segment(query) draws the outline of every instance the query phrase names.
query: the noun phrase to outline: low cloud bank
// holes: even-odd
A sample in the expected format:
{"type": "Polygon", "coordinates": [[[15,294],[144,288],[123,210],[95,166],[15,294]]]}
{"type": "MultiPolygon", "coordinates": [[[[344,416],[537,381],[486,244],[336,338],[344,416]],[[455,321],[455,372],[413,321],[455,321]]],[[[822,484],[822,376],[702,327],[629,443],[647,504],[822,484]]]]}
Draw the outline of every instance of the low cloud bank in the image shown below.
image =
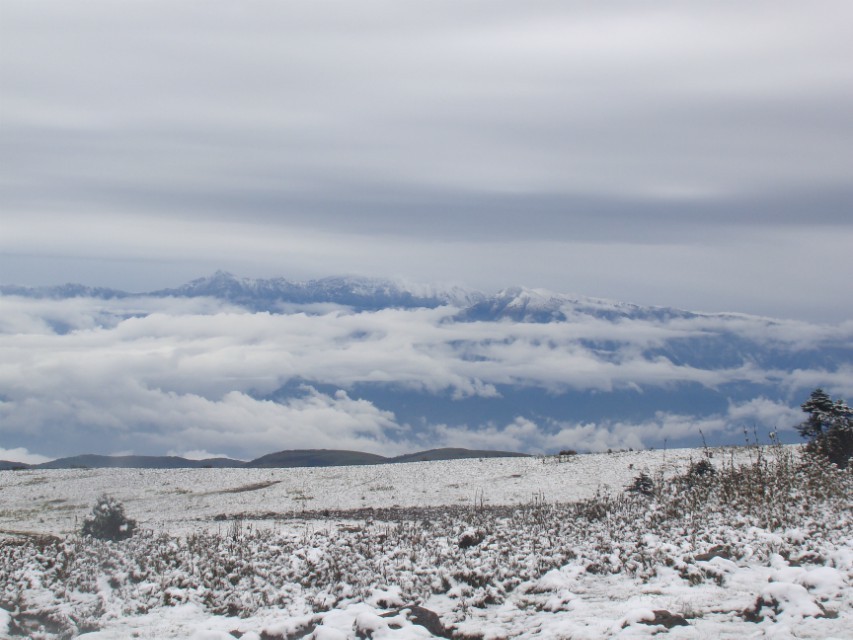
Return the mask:
{"type": "Polygon", "coordinates": [[[849,364],[814,366],[826,345],[853,343],[853,325],[829,327],[742,316],[699,316],[694,319],[610,321],[581,315],[562,323],[453,322],[454,308],[354,312],[338,309],[316,315],[252,313],[208,299],[40,300],[6,297],[0,326],[0,435],[12,451],[38,450],[47,455],[124,450],[146,453],[219,451],[243,459],[285,448],[338,448],[392,454],[438,444],[539,451],[568,447],[593,450],[661,445],[664,440],[699,439],[699,433],[736,436],[745,424],[785,430],[797,423],[799,397],[817,385],[840,397],[853,391],[853,368],[849,364]],[[656,389],[677,395],[692,385],[727,396],[731,387],[756,389],[756,401],[730,403],[727,412],[685,414],[660,407],[658,413],[633,420],[571,421],[571,415],[536,417],[536,407],[528,407],[503,426],[488,420],[456,425],[424,413],[420,419],[401,420],[393,398],[394,389],[412,390],[444,403],[472,397],[485,402],[501,397],[501,389],[542,389],[551,394],[656,389]],[[745,351],[728,355],[727,365],[702,365],[700,356],[689,354],[680,360],[666,350],[717,338],[731,334],[745,351]],[[388,389],[387,400],[359,399],[353,387],[367,383],[388,389]],[[813,363],[787,367],[761,362],[782,354],[791,362],[813,363]],[[786,397],[768,396],[769,387],[786,397]]]}
{"type": "Polygon", "coordinates": [[[538,424],[526,418],[518,417],[504,427],[491,424],[479,427],[439,425],[434,428],[435,438],[445,446],[476,448],[492,448],[547,453],[564,449],[597,452],[613,449],[643,449],[666,443],[721,435],[730,438],[732,443],[745,444],[745,437],[754,438],[750,430],[744,435],[746,425],[765,431],[790,431],[803,420],[802,411],[762,397],[749,402],[731,405],[726,413],[707,415],[686,415],[659,411],[651,418],[639,422],[606,420],[584,422],[560,421],[549,419],[538,424]]]}

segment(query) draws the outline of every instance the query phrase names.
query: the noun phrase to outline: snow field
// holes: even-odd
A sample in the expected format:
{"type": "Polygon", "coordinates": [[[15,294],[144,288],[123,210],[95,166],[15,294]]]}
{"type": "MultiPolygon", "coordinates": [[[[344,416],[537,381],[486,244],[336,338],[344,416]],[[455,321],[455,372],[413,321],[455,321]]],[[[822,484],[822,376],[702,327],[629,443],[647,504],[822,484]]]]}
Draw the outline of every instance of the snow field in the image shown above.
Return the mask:
{"type": "MultiPolygon", "coordinates": [[[[535,497],[551,502],[570,502],[590,498],[601,492],[618,493],[640,472],[674,474],[702,456],[702,450],[680,449],[588,454],[561,458],[502,458],[423,462],[388,465],[318,468],[270,469],[178,469],[174,470],[114,469],[0,471],[0,532],[21,530],[60,535],[76,532],[99,494],[107,493],[123,503],[129,516],[137,520],[141,526],[178,535],[193,531],[219,529],[214,517],[257,514],[301,515],[305,513],[370,508],[525,504],[535,497]]],[[[744,447],[715,450],[716,462],[746,462],[756,453],[744,447]]]]}
{"type": "MultiPolygon", "coordinates": [[[[140,499],[126,501],[127,512],[149,530],[119,544],[71,536],[55,541],[13,535],[0,548],[0,636],[22,633],[34,638],[191,638],[202,640],[305,638],[583,638],[638,638],[658,635],[674,638],[850,638],[853,625],[853,535],[850,473],[799,467],[791,454],[757,460],[755,451],[736,454],[751,463],[736,473],[729,453],[715,452],[716,478],[699,480],[682,475],[691,459],[698,460],[702,452],[667,452],[663,470],[663,451],[579,457],[563,464],[538,460],[494,460],[315,470],[283,470],[221,474],[221,469],[189,473],[124,471],[24,472],[3,486],[2,497],[26,494],[49,482],[71,488],[53,499],[84,502],[83,485],[96,493],[112,481],[115,496],[132,495],[133,488],[119,482],[159,476],[178,505],[160,514],[154,510],[168,501],[139,483],[140,499]],[[211,522],[212,515],[269,512],[270,489],[282,498],[307,478],[313,480],[315,509],[304,514],[300,502],[288,503],[275,517],[211,522]],[[653,495],[617,493],[642,469],[657,480],[653,495]],[[399,510],[344,512],[354,504],[380,508],[391,493],[400,497],[399,510]],[[586,501],[556,500],[548,495],[568,495],[586,491],[586,501]],[[761,480],[759,499],[750,488],[757,477],[761,480]],[[342,495],[327,495],[336,485],[348,488],[342,495]],[[208,511],[188,511],[194,499],[208,511]],[[423,611],[434,613],[439,626],[431,625],[423,611]],[[27,484],[29,480],[46,473],[50,480],[27,484]],[[168,527],[154,531],[150,523],[160,521],[168,527]],[[52,473],[73,479],[64,486],[52,473]]],[[[20,522],[18,528],[58,533],[42,506],[42,514],[20,522]]]]}

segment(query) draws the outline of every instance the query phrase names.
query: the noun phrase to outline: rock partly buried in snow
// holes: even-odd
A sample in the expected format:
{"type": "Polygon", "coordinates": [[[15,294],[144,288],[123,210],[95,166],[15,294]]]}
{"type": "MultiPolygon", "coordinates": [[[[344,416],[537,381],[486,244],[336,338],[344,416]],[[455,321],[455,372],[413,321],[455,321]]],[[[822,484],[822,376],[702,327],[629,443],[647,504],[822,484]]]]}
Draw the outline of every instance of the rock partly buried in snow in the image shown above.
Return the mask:
{"type": "Polygon", "coordinates": [[[683,616],[672,613],[666,610],[657,610],[637,609],[628,614],[623,624],[623,628],[633,624],[641,624],[653,626],[662,626],[667,629],[671,629],[676,626],[689,626],[689,624],[683,616]]]}
{"type": "Polygon", "coordinates": [[[730,548],[725,545],[715,545],[708,550],[707,552],[698,554],[694,557],[696,561],[709,561],[715,558],[722,558],[728,560],[732,560],[732,554],[730,548]]]}
{"type": "Polygon", "coordinates": [[[644,624],[657,625],[661,625],[668,629],[670,629],[676,626],[689,626],[688,621],[681,615],[671,613],[666,610],[654,610],[654,619],[650,622],[643,622],[644,624]]]}
{"type": "Polygon", "coordinates": [[[316,617],[306,616],[299,618],[291,618],[282,622],[270,625],[263,629],[260,634],[260,640],[289,640],[304,637],[314,632],[318,625],[319,620],[316,617]]]}
{"type": "Polygon", "coordinates": [[[426,608],[417,605],[413,605],[398,610],[382,614],[381,618],[389,618],[401,615],[405,616],[412,624],[423,627],[434,636],[442,638],[452,638],[452,634],[444,626],[436,613],[426,608]]]}
{"type": "Polygon", "coordinates": [[[743,613],[744,620],[751,622],[761,622],[766,617],[776,620],[782,617],[800,619],[807,617],[822,618],[828,616],[825,608],[811,596],[806,588],[798,584],[782,582],[775,582],[767,585],[756,600],[755,604],[743,613]]]}

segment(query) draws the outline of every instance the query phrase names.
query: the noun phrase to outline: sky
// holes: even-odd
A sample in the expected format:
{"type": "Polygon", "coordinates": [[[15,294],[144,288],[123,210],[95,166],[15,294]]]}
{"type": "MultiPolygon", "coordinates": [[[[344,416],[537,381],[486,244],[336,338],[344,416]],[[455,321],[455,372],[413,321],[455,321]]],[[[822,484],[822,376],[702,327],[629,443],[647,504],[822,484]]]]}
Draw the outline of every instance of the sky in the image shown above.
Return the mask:
{"type": "Polygon", "coordinates": [[[465,285],[492,291],[516,285],[698,310],[743,312],[835,323],[851,317],[853,298],[845,294],[853,267],[853,4],[841,1],[667,2],[359,1],[351,2],[40,0],[1,0],[0,10],[0,282],[40,286],[70,281],[141,291],[176,285],[221,268],[246,276],[303,279],[343,273],[465,285]]]}

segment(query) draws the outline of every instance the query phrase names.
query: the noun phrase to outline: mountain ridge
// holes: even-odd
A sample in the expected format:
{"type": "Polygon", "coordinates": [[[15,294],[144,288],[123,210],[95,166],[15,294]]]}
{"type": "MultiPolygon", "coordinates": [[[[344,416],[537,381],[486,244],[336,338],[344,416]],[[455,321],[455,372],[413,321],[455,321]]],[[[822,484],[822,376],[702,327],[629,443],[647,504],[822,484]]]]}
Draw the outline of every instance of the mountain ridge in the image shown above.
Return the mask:
{"type": "Polygon", "coordinates": [[[410,462],[500,457],[525,457],[530,454],[495,450],[476,450],[460,448],[439,448],[391,457],[357,451],[326,449],[304,449],[284,450],[264,455],[249,461],[245,461],[228,458],[214,458],[194,460],[178,456],[152,456],[146,455],[112,456],[93,454],[84,454],[60,458],[39,464],[30,464],[0,460],[0,470],[16,470],[114,468],[167,469],[234,468],[290,468],[313,467],[357,466],[406,463],[410,462]]]}
{"type": "Polygon", "coordinates": [[[148,298],[164,297],[185,298],[208,297],[226,301],[251,311],[279,313],[288,305],[336,304],[362,311],[373,311],[385,308],[434,308],[450,306],[460,309],[453,319],[461,322],[505,319],[520,322],[546,323],[567,321],[578,315],[594,315],[602,320],[637,319],[669,320],[679,318],[734,316],[757,317],[746,314],[727,312],[705,313],[664,306],[642,305],[609,299],[554,292],[546,289],[516,286],[506,287],[492,294],[457,286],[414,285],[388,279],[347,276],[334,276],[304,281],[293,281],[283,277],[257,278],[238,277],[229,272],[220,270],[209,276],[197,278],[177,287],[140,292],[131,292],[105,287],[93,287],[76,283],[35,287],[0,284],[0,295],[55,299],[90,297],[104,300],[139,297],[148,298]]]}

